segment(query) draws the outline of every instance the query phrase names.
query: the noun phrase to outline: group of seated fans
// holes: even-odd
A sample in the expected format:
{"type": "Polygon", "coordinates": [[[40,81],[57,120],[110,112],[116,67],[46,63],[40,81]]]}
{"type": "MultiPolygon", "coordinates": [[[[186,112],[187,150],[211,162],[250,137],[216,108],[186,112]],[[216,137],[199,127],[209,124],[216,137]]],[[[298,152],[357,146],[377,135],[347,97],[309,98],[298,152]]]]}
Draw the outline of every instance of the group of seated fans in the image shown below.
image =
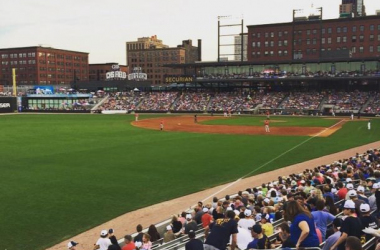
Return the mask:
{"type": "MultiPolygon", "coordinates": [[[[133,236],[125,235],[123,247],[118,245],[112,229],[102,231],[100,239],[95,243],[95,248],[103,250],[111,249],[133,250],[170,249],[169,244],[181,238],[186,238],[184,246],[186,250],[215,249],[224,250],[229,245],[230,249],[253,249],[298,248],[309,247],[326,250],[341,250],[346,249],[361,250],[362,246],[380,236],[379,212],[380,206],[380,153],[378,149],[370,150],[363,154],[357,154],[353,157],[336,161],[329,165],[322,165],[311,169],[307,169],[301,173],[278,177],[278,180],[239,192],[235,195],[228,195],[221,199],[214,197],[212,203],[199,202],[194,208],[186,212],[182,212],[179,216],[174,215],[171,220],[165,227],[165,231],[161,236],[154,224],[144,234],[142,225],[137,226],[137,233],[133,236]]],[[[77,242],[70,241],[68,244],[69,248],[77,242]]],[[[371,248],[380,250],[380,244],[371,248]]]]}
{"type": "Polygon", "coordinates": [[[363,111],[363,113],[372,114],[380,114],[380,102],[379,93],[355,91],[349,92],[337,92],[333,91],[317,92],[313,91],[305,92],[275,92],[253,91],[227,92],[213,92],[209,91],[195,92],[153,92],[149,93],[148,92],[119,92],[115,94],[110,94],[107,100],[101,105],[100,110],[116,110],[139,111],[156,111],[209,112],[224,112],[229,111],[236,113],[247,111],[251,111],[257,108],[275,110],[320,110],[323,105],[330,105],[336,113],[343,112],[350,113],[356,110],[358,113],[368,102],[368,106],[363,111]]]}

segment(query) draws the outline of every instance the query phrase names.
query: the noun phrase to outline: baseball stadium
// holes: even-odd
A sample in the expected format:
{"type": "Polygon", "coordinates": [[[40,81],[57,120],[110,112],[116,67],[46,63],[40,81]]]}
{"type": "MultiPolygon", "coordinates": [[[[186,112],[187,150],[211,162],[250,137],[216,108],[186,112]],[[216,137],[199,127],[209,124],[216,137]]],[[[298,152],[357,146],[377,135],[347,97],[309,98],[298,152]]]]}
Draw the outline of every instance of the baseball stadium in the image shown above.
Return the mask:
{"type": "MultiPolygon", "coordinates": [[[[349,22],[329,20],[294,20],[289,24],[248,26],[248,60],[207,62],[163,63],[165,71],[179,74],[166,74],[161,85],[134,79],[117,79],[101,81],[77,81],[76,70],[71,85],[18,85],[3,81],[0,90],[0,151],[2,180],[0,184],[0,249],[79,249],[139,250],[222,249],[280,249],[284,248],[317,250],[336,249],[359,245],[364,250],[375,249],[379,235],[380,179],[380,16],[355,17],[349,22]],[[321,49],[329,44],[322,35],[331,33],[330,24],[338,34],[351,33],[352,26],[371,43],[366,47],[321,49]],[[301,36],[311,36],[321,34],[318,52],[312,48],[314,41],[301,36]],[[307,45],[306,51],[296,49],[300,39],[307,45]],[[273,53],[274,42],[282,49],[273,53]],[[278,36],[281,41],[268,41],[278,36]]],[[[0,49],[0,65],[8,65],[6,52],[0,49]]],[[[138,76],[148,65],[129,65],[139,71],[138,76]]],[[[130,56],[136,63],[139,52],[132,52],[130,56]]],[[[125,76],[117,71],[112,75],[125,76]]],[[[363,39],[358,32],[358,42],[363,39]]]]}

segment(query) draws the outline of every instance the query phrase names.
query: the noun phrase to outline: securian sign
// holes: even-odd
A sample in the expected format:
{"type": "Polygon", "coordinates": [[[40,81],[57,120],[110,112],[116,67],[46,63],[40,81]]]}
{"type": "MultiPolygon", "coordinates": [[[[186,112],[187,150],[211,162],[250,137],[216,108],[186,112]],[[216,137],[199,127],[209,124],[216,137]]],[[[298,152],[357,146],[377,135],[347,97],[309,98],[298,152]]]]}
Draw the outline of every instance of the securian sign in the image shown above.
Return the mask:
{"type": "Polygon", "coordinates": [[[194,80],[192,76],[174,76],[170,77],[165,77],[165,83],[189,83],[194,81],[192,80],[194,80]]]}

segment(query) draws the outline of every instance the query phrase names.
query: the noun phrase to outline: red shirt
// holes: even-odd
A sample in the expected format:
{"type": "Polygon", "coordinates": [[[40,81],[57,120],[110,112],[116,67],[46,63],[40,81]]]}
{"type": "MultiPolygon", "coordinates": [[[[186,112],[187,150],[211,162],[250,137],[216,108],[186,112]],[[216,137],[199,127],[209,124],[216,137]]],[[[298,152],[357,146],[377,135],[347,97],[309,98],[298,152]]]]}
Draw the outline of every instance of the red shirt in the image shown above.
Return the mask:
{"type": "Polygon", "coordinates": [[[346,195],[348,191],[347,188],[344,187],[340,189],[339,190],[337,193],[338,196],[340,200],[343,199],[345,199],[346,195]]]}
{"type": "Polygon", "coordinates": [[[269,121],[267,120],[266,119],[264,124],[266,125],[269,125],[269,121]]]}
{"type": "Polygon", "coordinates": [[[211,222],[213,217],[208,213],[204,213],[206,214],[203,214],[201,219],[202,221],[202,226],[204,227],[208,226],[211,222]]]}
{"type": "Polygon", "coordinates": [[[133,241],[131,242],[130,243],[123,246],[122,250],[134,250],[136,248],[134,242],[133,241]]]}
{"type": "Polygon", "coordinates": [[[135,113],[135,117],[138,117],[140,115],[137,113],[135,113]]]}

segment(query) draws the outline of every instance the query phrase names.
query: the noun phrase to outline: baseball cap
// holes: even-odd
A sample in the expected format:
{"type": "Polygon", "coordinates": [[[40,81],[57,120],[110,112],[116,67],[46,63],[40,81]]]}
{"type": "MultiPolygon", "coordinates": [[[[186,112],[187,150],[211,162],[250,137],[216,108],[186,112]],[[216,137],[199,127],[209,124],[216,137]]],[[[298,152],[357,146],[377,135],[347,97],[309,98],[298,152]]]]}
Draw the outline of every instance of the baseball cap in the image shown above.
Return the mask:
{"type": "Polygon", "coordinates": [[[351,209],[355,209],[355,203],[351,200],[347,200],[346,202],[345,200],[344,207],[344,208],[351,209]]]}
{"type": "Polygon", "coordinates": [[[242,194],[245,195],[249,195],[249,192],[247,191],[243,191],[242,194]]]}
{"type": "Polygon", "coordinates": [[[365,213],[370,211],[370,207],[369,204],[364,204],[366,203],[360,205],[360,211],[365,213]]]}
{"type": "Polygon", "coordinates": [[[352,179],[350,178],[346,178],[346,182],[352,182],[352,179]]]}
{"type": "Polygon", "coordinates": [[[250,228],[252,231],[258,234],[262,233],[262,228],[259,224],[255,224],[254,226],[250,228]]]}
{"type": "Polygon", "coordinates": [[[247,216],[247,217],[252,215],[252,211],[249,209],[247,209],[244,211],[244,215],[247,216]]]}
{"type": "Polygon", "coordinates": [[[227,209],[225,210],[229,211],[233,211],[232,207],[227,207],[227,209]]]}
{"type": "Polygon", "coordinates": [[[355,190],[351,190],[349,191],[348,192],[348,196],[351,197],[357,196],[357,192],[355,190]]]}
{"type": "Polygon", "coordinates": [[[206,213],[210,210],[206,207],[204,207],[203,210],[204,213],[206,213]]]}
{"type": "Polygon", "coordinates": [[[333,171],[330,169],[328,169],[327,172],[330,173],[333,171]]]}
{"type": "Polygon", "coordinates": [[[190,230],[188,234],[188,235],[190,238],[194,238],[195,236],[195,232],[192,230],[190,230]]]}
{"type": "Polygon", "coordinates": [[[336,193],[337,191],[337,189],[336,188],[332,188],[331,191],[332,193],[336,193]]]}
{"type": "Polygon", "coordinates": [[[107,236],[108,235],[108,231],[106,230],[102,230],[100,234],[102,236],[107,236]]]}
{"type": "Polygon", "coordinates": [[[351,183],[347,183],[346,186],[346,188],[350,190],[354,188],[353,184],[351,183]]]}
{"type": "Polygon", "coordinates": [[[333,225],[338,229],[340,229],[342,221],[343,220],[339,218],[335,218],[333,221],[333,225]]]}
{"type": "MultiPolygon", "coordinates": [[[[186,219],[192,219],[192,215],[190,214],[186,214],[186,219]]],[[[227,208],[227,210],[228,210],[228,209],[227,208]]]]}
{"type": "Polygon", "coordinates": [[[74,241],[70,241],[67,246],[68,248],[69,249],[74,246],[78,245],[78,243],[74,241]]]}
{"type": "Polygon", "coordinates": [[[372,186],[373,189],[378,189],[379,188],[379,184],[378,183],[374,183],[372,186]]]}
{"type": "Polygon", "coordinates": [[[358,192],[364,192],[365,190],[363,186],[358,186],[357,191],[358,192]]]}
{"type": "Polygon", "coordinates": [[[172,230],[172,229],[171,225],[167,225],[166,227],[166,231],[167,229],[168,231],[171,230],[172,230]]]}
{"type": "Polygon", "coordinates": [[[112,228],[108,230],[109,235],[110,234],[113,234],[114,232],[114,228],[113,230],[112,228]]]}
{"type": "Polygon", "coordinates": [[[261,217],[261,219],[266,219],[268,221],[270,217],[269,214],[263,213],[261,217]]]}
{"type": "Polygon", "coordinates": [[[266,198],[264,200],[265,203],[269,203],[270,201],[270,199],[266,198]]]}
{"type": "Polygon", "coordinates": [[[301,180],[300,183],[303,184],[305,183],[305,180],[301,180]]]}
{"type": "Polygon", "coordinates": [[[234,210],[235,215],[239,216],[238,215],[240,214],[239,210],[234,209],[236,210],[234,210]]]}

